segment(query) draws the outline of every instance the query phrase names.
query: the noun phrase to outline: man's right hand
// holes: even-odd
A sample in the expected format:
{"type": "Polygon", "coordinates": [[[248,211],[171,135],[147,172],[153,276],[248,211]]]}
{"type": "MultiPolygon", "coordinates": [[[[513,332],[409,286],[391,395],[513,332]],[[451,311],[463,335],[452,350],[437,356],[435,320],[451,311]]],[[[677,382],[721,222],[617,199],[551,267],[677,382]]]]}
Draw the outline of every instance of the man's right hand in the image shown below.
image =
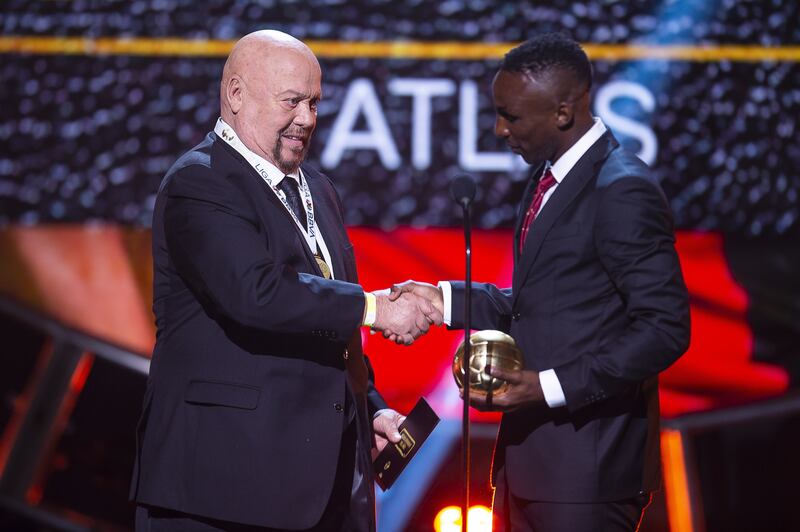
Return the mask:
{"type": "Polygon", "coordinates": [[[440,314],[444,315],[444,305],[442,292],[440,288],[431,284],[408,280],[409,281],[393,285],[389,295],[390,300],[394,300],[398,298],[403,294],[408,293],[413,294],[426,299],[437,309],[440,314]]]}
{"type": "MultiPolygon", "coordinates": [[[[430,324],[439,325],[443,324],[444,308],[443,298],[441,289],[431,284],[418,282],[411,280],[401,283],[392,286],[388,295],[388,299],[393,302],[400,301],[405,297],[414,296],[428,304],[433,309],[432,313],[427,315],[430,324]]],[[[383,330],[384,336],[394,342],[408,345],[407,338],[390,330],[383,330]]],[[[427,332],[428,326],[420,334],[427,332]]]]}
{"type": "Polygon", "coordinates": [[[373,328],[382,331],[385,337],[397,343],[409,345],[416,339],[427,332],[431,325],[439,325],[443,322],[442,305],[436,306],[427,298],[408,291],[395,293],[383,291],[374,292],[376,299],[376,318],[373,328]]]}

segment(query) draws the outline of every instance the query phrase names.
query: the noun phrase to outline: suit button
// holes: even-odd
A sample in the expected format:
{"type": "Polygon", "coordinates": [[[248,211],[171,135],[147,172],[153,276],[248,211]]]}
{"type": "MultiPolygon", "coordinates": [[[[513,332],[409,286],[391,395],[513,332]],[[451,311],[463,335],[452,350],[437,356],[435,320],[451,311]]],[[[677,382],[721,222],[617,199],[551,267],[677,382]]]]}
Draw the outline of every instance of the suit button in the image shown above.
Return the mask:
{"type": "Polygon", "coordinates": [[[336,412],[341,412],[343,411],[343,407],[342,404],[337,402],[338,403],[334,403],[334,408],[336,412]]]}
{"type": "Polygon", "coordinates": [[[521,317],[520,313],[518,312],[516,312],[512,314],[512,319],[515,321],[519,321],[521,317]]]}

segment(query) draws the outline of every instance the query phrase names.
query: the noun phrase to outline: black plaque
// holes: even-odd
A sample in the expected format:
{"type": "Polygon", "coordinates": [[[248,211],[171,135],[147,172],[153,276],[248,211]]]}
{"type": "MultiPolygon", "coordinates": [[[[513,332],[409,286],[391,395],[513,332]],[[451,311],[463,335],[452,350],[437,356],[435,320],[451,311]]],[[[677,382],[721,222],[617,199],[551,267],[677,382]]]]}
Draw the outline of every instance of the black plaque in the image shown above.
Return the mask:
{"type": "Polygon", "coordinates": [[[439,422],[439,418],[423,397],[420,399],[399,428],[401,439],[398,443],[389,442],[373,462],[376,482],[384,491],[391,487],[396,480],[439,422]]]}

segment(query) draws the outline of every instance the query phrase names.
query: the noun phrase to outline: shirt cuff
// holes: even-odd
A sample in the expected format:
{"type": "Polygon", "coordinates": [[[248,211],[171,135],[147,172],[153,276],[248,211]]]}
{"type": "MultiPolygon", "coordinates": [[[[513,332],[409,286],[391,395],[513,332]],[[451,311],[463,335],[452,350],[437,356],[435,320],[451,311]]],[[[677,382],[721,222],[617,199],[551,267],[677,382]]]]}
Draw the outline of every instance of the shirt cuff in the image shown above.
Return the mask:
{"type": "Polygon", "coordinates": [[[559,380],[553,368],[539,373],[540,384],[546,401],[550,408],[556,408],[566,406],[566,400],[559,380]]]}
{"type": "Polygon", "coordinates": [[[450,326],[452,321],[452,291],[451,284],[447,281],[440,281],[437,286],[441,289],[443,300],[443,321],[445,325],[450,326]]]}
{"type": "Polygon", "coordinates": [[[365,314],[364,316],[363,325],[371,328],[375,324],[376,318],[377,304],[375,295],[369,292],[365,292],[366,308],[365,314]]]}

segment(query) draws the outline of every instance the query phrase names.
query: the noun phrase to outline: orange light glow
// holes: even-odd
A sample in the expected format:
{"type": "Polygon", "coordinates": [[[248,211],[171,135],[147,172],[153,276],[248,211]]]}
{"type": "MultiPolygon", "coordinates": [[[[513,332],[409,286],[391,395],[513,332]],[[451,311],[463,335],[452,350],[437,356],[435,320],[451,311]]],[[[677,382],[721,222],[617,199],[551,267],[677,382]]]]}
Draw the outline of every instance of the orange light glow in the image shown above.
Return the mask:
{"type": "Polygon", "coordinates": [[[29,504],[34,505],[40,504],[44,491],[44,485],[48,476],[56,446],[68,423],[78,399],[89,376],[95,360],[95,356],[84,352],[75,368],[70,383],[69,388],[65,393],[57,414],[54,419],[45,446],[42,451],[42,459],[39,464],[32,483],[26,494],[26,499],[29,504]]]}
{"type": "Polygon", "coordinates": [[[13,400],[13,410],[10,418],[0,438],[0,474],[4,473],[6,464],[18,434],[31,403],[34,394],[52,357],[53,351],[53,339],[47,338],[44,343],[36,363],[33,373],[21,394],[13,400]]]}
{"type": "MultiPolygon", "coordinates": [[[[434,521],[434,528],[436,532],[460,532],[462,523],[461,516],[461,508],[457,506],[448,506],[441,510],[437,515],[434,521]]],[[[482,505],[471,506],[468,512],[468,532],[491,532],[492,528],[492,514],[490,509],[482,505]]]]}
{"type": "Polygon", "coordinates": [[[668,518],[671,531],[684,532],[690,532],[694,531],[689,487],[684,454],[682,434],[676,430],[662,430],[661,437],[662,458],[664,469],[664,484],[668,518]]]}

